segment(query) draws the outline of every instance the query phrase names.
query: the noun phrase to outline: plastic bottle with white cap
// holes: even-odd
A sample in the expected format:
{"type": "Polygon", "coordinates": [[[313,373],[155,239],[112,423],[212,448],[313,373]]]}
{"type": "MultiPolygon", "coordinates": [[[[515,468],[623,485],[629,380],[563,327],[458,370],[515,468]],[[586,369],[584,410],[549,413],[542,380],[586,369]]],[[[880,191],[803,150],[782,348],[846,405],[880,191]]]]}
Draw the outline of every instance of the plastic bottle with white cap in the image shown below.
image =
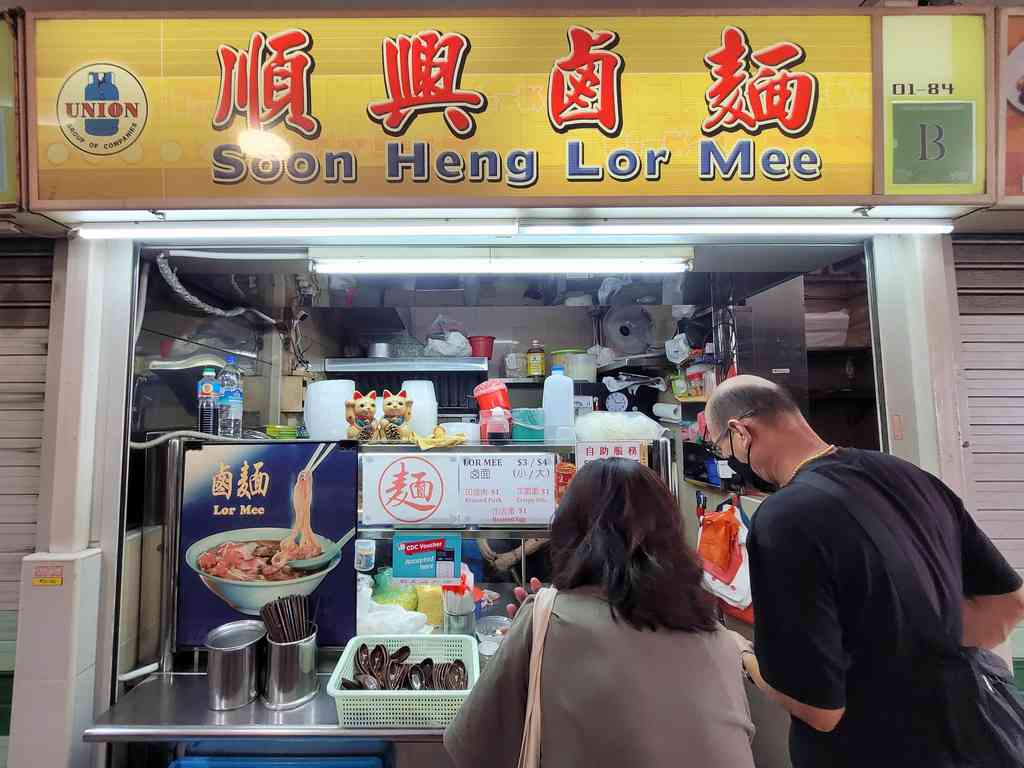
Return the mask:
{"type": "Polygon", "coordinates": [[[545,380],[543,391],[543,401],[545,436],[545,442],[554,443],[565,441],[572,431],[575,419],[574,392],[573,380],[566,376],[562,366],[554,366],[551,374],[545,380]]]}

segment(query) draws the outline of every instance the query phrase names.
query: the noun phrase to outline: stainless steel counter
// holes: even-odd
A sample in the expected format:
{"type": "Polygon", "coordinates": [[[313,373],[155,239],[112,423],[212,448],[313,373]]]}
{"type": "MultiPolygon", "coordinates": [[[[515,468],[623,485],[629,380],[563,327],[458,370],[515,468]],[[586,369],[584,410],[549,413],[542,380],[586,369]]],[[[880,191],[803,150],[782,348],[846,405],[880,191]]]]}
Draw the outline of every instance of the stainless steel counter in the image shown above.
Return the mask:
{"type": "Polygon", "coordinates": [[[258,700],[243,708],[227,712],[215,712],[207,709],[207,681],[205,675],[154,675],[128,693],[83,734],[85,742],[160,742],[173,743],[193,740],[310,737],[352,738],[398,742],[439,743],[444,730],[344,730],[339,727],[334,701],[326,693],[327,675],[320,675],[320,689],[315,699],[304,706],[289,711],[277,712],[267,709],[258,700]]]}

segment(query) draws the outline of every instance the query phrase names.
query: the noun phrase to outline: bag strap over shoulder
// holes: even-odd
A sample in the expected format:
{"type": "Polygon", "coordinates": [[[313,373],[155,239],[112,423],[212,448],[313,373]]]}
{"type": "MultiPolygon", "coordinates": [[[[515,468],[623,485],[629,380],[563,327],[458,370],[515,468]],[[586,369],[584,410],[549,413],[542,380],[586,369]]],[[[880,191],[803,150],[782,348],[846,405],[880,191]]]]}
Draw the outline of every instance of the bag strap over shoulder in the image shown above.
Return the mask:
{"type": "Polygon", "coordinates": [[[895,586],[898,598],[908,618],[911,631],[929,646],[936,647],[945,652],[958,652],[960,643],[949,632],[927,594],[910,560],[892,531],[882,518],[865,507],[849,501],[847,492],[838,483],[814,471],[808,471],[798,475],[797,482],[813,487],[828,495],[856,521],[881,555],[884,566],[895,586]]]}
{"type": "Polygon", "coordinates": [[[541,753],[541,677],[543,656],[546,636],[557,592],[554,587],[540,589],[534,597],[533,610],[533,626],[527,699],[523,736],[518,764],[519,768],[539,768],[541,753]]]}

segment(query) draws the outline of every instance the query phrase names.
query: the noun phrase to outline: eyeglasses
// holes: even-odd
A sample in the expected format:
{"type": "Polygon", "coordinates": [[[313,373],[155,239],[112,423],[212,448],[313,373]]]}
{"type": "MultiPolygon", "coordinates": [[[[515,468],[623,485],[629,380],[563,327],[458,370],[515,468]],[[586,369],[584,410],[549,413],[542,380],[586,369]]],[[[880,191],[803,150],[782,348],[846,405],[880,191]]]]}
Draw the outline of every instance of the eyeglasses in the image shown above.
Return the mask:
{"type": "MultiPolygon", "coordinates": [[[[702,437],[705,449],[715,458],[719,460],[724,460],[727,458],[718,446],[730,432],[728,424],[724,430],[717,438],[712,440],[705,423],[704,431],[702,437]]],[[[753,417],[756,413],[756,409],[752,409],[730,420],[739,421],[743,419],[753,417]]]]}

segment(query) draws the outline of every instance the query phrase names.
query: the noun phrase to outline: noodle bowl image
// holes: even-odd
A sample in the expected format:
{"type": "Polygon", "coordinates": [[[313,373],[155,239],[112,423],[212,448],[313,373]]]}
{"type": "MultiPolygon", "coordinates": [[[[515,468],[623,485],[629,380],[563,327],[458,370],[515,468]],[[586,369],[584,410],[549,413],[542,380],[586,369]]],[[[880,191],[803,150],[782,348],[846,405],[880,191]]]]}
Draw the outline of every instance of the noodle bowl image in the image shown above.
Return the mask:
{"type": "MultiPolygon", "coordinates": [[[[224,532],[205,537],[189,546],[185,554],[185,561],[209,589],[231,607],[244,614],[256,616],[263,605],[277,598],[290,595],[311,595],[341,560],[338,556],[322,568],[312,572],[293,569],[287,565],[287,559],[297,559],[305,556],[298,547],[290,558],[279,557],[282,549],[289,550],[288,542],[295,545],[296,528],[250,528],[224,532]]],[[[309,531],[322,552],[332,545],[332,540],[309,531]]]]}

